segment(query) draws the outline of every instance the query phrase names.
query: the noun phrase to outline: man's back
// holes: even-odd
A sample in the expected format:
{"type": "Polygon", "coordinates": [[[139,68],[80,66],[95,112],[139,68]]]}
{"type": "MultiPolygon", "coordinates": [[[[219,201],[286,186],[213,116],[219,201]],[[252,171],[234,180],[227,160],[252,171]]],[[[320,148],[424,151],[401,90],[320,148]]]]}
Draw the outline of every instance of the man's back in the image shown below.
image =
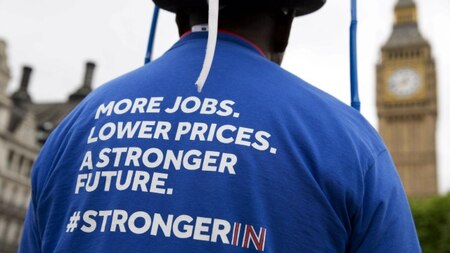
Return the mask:
{"type": "Polygon", "coordinates": [[[115,80],[95,91],[60,125],[46,144],[36,163],[32,180],[33,196],[21,250],[51,252],[346,252],[416,252],[418,245],[406,199],[388,153],[376,133],[357,112],[295,77],[264,58],[256,48],[242,39],[230,34],[220,33],[214,64],[203,92],[198,94],[194,83],[201,68],[207,33],[194,33],[186,36],[161,58],[150,64],[115,80]]]}

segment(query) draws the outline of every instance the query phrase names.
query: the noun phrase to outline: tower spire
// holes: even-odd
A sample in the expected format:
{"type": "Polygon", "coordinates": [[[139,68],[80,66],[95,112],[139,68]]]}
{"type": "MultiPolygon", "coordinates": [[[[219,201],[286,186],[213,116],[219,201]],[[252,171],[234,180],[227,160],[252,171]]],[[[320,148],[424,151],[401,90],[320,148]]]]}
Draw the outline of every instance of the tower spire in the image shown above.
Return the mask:
{"type": "Polygon", "coordinates": [[[398,0],[396,7],[396,8],[401,7],[406,7],[410,6],[415,5],[415,4],[414,0],[398,0]]]}
{"type": "Polygon", "coordinates": [[[395,9],[395,22],[392,33],[387,42],[384,46],[383,50],[402,48],[416,46],[424,46],[428,45],[427,41],[423,38],[419,30],[417,16],[417,9],[416,4],[414,0],[398,0],[395,9]]]}
{"type": "Polygon", "coordinates": [[[413,24],[417,23],[417,12],[416,5],[414,1],[415,0],[398,0],[398,1],[395,7],[395,23],[396,25],[409,24],[413,23],[413,24]]]}

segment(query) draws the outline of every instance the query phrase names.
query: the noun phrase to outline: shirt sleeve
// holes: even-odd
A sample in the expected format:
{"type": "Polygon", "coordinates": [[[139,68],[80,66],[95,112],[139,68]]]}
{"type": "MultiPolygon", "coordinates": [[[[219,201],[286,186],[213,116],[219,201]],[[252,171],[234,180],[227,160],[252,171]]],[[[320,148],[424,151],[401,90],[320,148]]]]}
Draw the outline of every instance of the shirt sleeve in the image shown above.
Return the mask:
{"type": "Polygon", "coordinates": [[[28,208],[25,220],[24,227],[22,234],[21,242],[19,248],[18,253],[36,253],[41,252],[40,247],[40,241],[38,233],[37,224],[35,205],[34,206],[33,200],[31,200],[28,208]]]}
{"type": "Polygon", "coordinates": [[[44,217],[40,217],[39,210],[39,198],[42,187],[46,182],[53,160],[52,158],[54,154],[50,146],[54,143],[53,139],[49,139],[44,145],[35,162],[32,169],[31,180],[31,197],[24,223],[21,240],[18,253],[30,253],[41,252],[42,241],[41,230],[42,227],[40,222],[44,221],[44,217]]]}
{"type": "Polygon", "coordinates": [[[54,167],[54,163],[59,155],[60,147],[64,145],[62,141],[67,130],[67,124],[65,120],[54,130],[45,143],[40,152],[33,166],[31,176],[31,197],[24,223],[18,253],[29,253],[42,252],[42,246],[44,242],[42,236],[49,217],[48,207],[42,207],[39,202],[43,190],[54,167]]]}
{"type": "Polygon", "coordinates": [[[61,144],[61,139],[63,139],[61,128],[55,129],[41,150],[33,166],[31,176],[31,197],[24,223],[21,240],[18,253],[30,253],[41,252],[43,241],[42,235],[49,217],[47,207],[40,206],[39,202],[43,189],[54,166],[54,162],[58,152],[58,148],[61,144]]]}
{"type": "Polygon", "coordinates": [[[357,253],[368,252],[381,252],[385,253],[404,252],[415,253],[421,251],[414,223],[409,205],[399,177],[388,151],[383,151],[376,159],[372,167],[368,169],[364,176],[364,186],[361,206],[359,211],[352,220],[353,228],[350,239],[347,252],[357,253]]]}

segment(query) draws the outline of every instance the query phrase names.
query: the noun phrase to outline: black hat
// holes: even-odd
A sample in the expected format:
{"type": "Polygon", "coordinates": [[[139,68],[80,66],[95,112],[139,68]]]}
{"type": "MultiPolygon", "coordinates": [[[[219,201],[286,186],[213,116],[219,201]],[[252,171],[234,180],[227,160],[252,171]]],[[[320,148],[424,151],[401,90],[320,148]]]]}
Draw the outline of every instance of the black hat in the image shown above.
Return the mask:
{"type": "MultiPolygon", "coordinates": [[[[237,6],[248,7],[257,6],[275,8],[290,9],[294,9],[296,12],[296,16],[306,15],[315,11],[321,8],[325,4],[326,0],[221,0],[220,3],[225,6],[237,6]]],[[[153,0],[156,5],[163,9],[173,12],[187,8],[207,8],[208,4],[207,0],[153,0]]]]}

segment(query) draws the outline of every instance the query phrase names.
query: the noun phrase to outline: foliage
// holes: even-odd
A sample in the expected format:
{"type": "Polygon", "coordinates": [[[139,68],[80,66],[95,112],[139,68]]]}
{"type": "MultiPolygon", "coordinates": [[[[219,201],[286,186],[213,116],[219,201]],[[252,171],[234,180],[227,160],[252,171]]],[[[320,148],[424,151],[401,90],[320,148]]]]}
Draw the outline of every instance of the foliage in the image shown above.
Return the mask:
{"type": "Polygon", "coordinates": [[[423,253],[450,253],[450,193],[445,196],[438,196],[427,199],[411,199],[410,201],[411,207],[423,253]]]}

